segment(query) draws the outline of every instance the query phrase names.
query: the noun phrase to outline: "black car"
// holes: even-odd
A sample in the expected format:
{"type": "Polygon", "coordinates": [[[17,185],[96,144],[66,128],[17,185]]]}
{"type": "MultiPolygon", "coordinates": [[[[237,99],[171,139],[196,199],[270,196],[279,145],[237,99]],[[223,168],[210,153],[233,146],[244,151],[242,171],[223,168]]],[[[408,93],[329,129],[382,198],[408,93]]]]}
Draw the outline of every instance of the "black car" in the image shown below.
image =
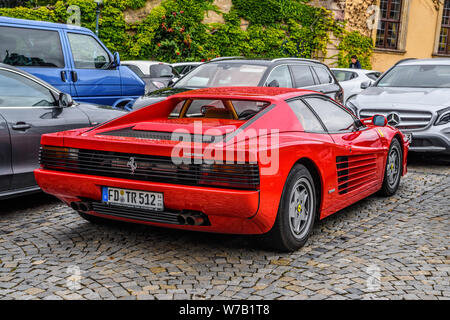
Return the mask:
{"type": "Polygon", "coordinates": [[[37,191],[39,188],[36,184],[33,171],[38,167],[39,159],[40,138],[42,134],[96,125],[122,115],[123,111],[115,110],[109,107],[75,103],[70,96],[61,92],[47,83],[22,70],[0,63],[0,199],[37,191]]]}
{"type": "Polygon", "coordinates": [[[239,86],[260,86],[296,88],[308,89],[321,92],[342,103],[343,99],[343,90],[333,74],[325,64],[315,60],[295,58],[281,58],[269,60],[264,60],[240,58],[233,57],[231,58],[217,58],[201,65],[184,76],[168,88],[155,91],[137,99],[131,108],[135,110],[163,100],[167,97],[178,92],[194,89],[210,87],[239,86]]]}

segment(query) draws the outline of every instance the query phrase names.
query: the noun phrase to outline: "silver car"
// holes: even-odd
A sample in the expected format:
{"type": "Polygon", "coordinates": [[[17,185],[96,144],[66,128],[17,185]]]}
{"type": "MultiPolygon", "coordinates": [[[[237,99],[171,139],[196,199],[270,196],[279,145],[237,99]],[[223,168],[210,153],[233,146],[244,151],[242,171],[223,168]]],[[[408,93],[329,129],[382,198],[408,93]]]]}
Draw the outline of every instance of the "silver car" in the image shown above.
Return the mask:
{"type": "Polygon", "coordinates": [[[376,114],[380,114],[386,116],[389,124],[401,130],[411,139],[410,151],[420,153],[433,153],[437,155],[450,155],[450,59],[407,59],[399,62],[382,75],[373,85],[360,93],[348,98],[346,105],[362,118],[366,118],[376,114]]]}

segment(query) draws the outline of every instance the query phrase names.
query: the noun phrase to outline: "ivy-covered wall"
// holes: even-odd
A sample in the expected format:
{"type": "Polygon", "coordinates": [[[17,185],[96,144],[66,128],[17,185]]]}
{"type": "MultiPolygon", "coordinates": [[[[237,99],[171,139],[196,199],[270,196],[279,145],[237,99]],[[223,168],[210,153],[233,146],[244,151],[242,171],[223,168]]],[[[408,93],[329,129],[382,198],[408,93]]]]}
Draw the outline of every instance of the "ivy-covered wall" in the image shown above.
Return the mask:
{"type": "MultiPolygon", "coordinates": [[[[123,59],[151,59],[170,62],[207,60],[219,56],[278,57],[293,57],[315,58],[321,52],[324,57],[331,32],[340,40],[340,52],[338,62],[340,66],[348,66],[351,54],[358,54],[364,67],[370,68],[370,58],[372,51],[372,40],[356,32],[346,32],[343,23],[334,20],[330,11],[308,5],[308,0],[233,0],[231,10],[222,13],[212,0],[164,0],[150,11],[143,19],[126,23],[123,11],[137,10],[146,7],[146,0],[105,0],[101,12],[99,36],[111,51],[119,51],[123,59]],[[223,17],[223,23],[202,23],[207,12],[215,12],[223,17]],[[247,28],[241,26],[242,18],[249,23],[247,28]]],[[[81,25],[95,31],[96,5],[93,0],[68,0],[55,2],[51,5],[35,7],[32,5],[43,1],[32,1],[28,7],[0,8],[0,15],[21,18],[66,23],[69,16],[67,9],[70,5],[78,5],[81,11],[81,25]]]]}

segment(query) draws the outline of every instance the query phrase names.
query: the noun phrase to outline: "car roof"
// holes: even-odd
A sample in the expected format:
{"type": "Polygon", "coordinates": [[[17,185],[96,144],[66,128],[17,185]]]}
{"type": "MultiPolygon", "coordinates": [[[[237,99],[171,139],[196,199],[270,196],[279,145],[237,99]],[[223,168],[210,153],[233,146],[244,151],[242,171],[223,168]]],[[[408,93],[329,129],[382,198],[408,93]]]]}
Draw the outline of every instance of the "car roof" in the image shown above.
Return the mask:
{"type": "Polygon", "coordinates": [[[211,60],[206,63],[237,63],[244,64],[242,63],[251,64],[264,65],[268,66],[289,63],[304,63],[324,65],[323,63],[317,60],[301,58],[290,57],[286,58],[277,58],[273,59],[261,58],[234,57],[233,57],[219,57],[211,60]]]}
{"type": "Polygon", "coordinates": [[[65,24],[49,22],[21,19],[16,18],[4,17],[0,16],[0,23],[15,24],[13,25],[24,26],[32,26],[37,27],[54,28],[65,29],[76,30],[86,32],[93,34],[93,33],[90,29],[74,25],[65,24]]]}
{"type": "Polygon", "coordinates": [[[188,65],[199,65],[203,63],[204,62],[180,62],[176,63],[172,63],[171,65],[173,66],[188,65]]]}
{"type": "Polygon", "coordinates": [[[380,71],[364,69],[360,69],[346,68],[329,68],[332,70],[343,71],[347,71],[361,73],[367,73],[378,72],[382,73],[380,71]]]}
{"type": "Polygon", "coordinates": [[[450,58],[431,58],[429,59],[410,59],[402,61],[400,61],[396,64],[401,65],[450,65],[450,58]]]}
{"type": "Polygon", "coordinates": [[[187,91],[176,94],[169,98],[181,98],[188,99],[186,98],[217,99],[238,99],[261,100],[284,100],[308,94],[317,94],[317,92],[309,90],[290,88],[268,87],[215,87],[211,88],[205,88],[187,91]]]}
{"type": "Polygon", "coordinates": [[[162,64],[169,65],[169,64],[162,62],[156,61],[138,60],[125,60],[120,62],[123,64],[128,64],[126,63],[138,65],[147,66],[158,64],[162,64]]]}

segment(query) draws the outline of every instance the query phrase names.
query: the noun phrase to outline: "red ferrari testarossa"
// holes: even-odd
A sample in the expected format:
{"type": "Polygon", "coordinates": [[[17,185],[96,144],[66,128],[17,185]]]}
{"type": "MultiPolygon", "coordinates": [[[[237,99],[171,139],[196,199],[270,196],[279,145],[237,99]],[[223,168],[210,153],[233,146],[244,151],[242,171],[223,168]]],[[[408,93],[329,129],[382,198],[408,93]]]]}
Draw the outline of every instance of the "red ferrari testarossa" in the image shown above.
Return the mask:
{"type": "Polygon", "coordinates": [[[283,250],[295,250],[305,243],[312,230],[315,219],[322,219],[353,203],[376,192],[386,195],[394,195],[399,185],[400,177],[406,173],[406,160],[409,143],[400,131],[387,125],[384,117],[380,115],[361,120],[346,108],[324,95],[312,91],[279,88],[227,87],[194,90],[177,94],[164,101],[136,111],[96,127],[44,135],[42,139],[41,167],[34,172],[41,189],[59,198],[89,221],[100,221],[104,218],[168,227],[200,231],[241,234],[261,234],[273,247],[283,250]]]}

